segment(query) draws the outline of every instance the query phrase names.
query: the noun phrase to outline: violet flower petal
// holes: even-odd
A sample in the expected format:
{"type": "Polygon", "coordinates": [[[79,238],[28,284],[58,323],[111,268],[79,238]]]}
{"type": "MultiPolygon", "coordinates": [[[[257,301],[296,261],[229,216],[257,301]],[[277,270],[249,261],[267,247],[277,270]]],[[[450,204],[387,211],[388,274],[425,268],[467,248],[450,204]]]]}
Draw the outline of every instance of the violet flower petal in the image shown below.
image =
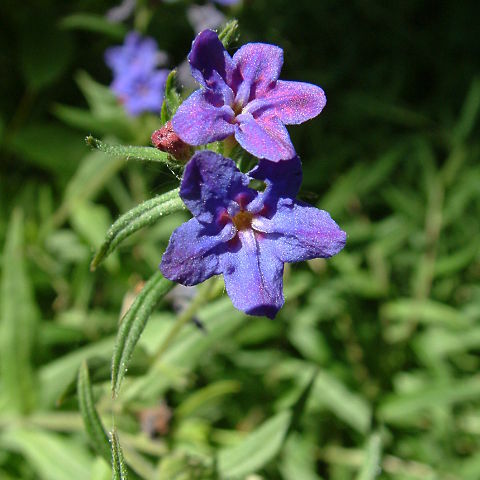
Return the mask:
{"type": "Polygon", "coordinates": [[[319,115],[326,104],[326,97],[323,90],[319,87],[309,83],[279,80],[274,87],[267,92],[264,97],[257,98],[247,105],[244,111],[252,113],[254,117],[259,111],[263,114],[274,115],[280,119],[285,124],[300,124],[319,115]]]}
{"type": "Polygon", "coordinates": [[[191,68],[193,77],[204,87],[215,89],[217,81],[213,72],[217,72],[225,82],[230,75],[233,68],[232,60],[230,56],[219,39],[217,34],[211,30],[203,30],[195,39],[192,44],[192,48],[188,56],[188,58],[191,68]]]}
{"type": "MultiPolygon", "coordinates": [[[[245,195],[246,192],[255,195],[254,191],[248,188],[249,178],[238,170],[232,160],[208,150],[196,152],[186,165],[180,188],[180,196],[191,213],[202,223],[215,223],[222,210],[231,210],[235,197],[241,193],[245,195]]],[[[232,207],[240,208],[236,204],[232,207]]]]}
{"type": "Polygon", "coordinates": [[[241,47],[233,56],[233,61],[235,68],[232,81],[236,84],[234,88],[237,92],[235,101],[240,105],[244,106],[252,99],[262,95],[266,94],[267,90],[273,86],[278,79],[283,63],[283,50],[279,47],[273,45],[260,43],[250,43],[241,47]]]}
{"type": "Polygon", "coordinates": [[[346,235],[326,211],[320,210],[303,202],[289,199],[279,200],[275,214],[270,219],[258,216],[254,218],[252,225],[254,229],[264,233],[275,244],[275,252],[283,262],[297,262],[315,258],[325,258],[333,256],[342,250],[346,242],[346,235]]]}
{"type": "Polygon", "coordinates": [[[289,159],[295,156],[295,150],[291,142],[287,129],[279,119],[275,117],[262,117],[254,118],[250,113],[238,115],[236,119],[238,122],[235,129],[235,137],[239,144],[247,151],[258,158],[265,158],[274,162],[289,159]]]}
{"type": "Polygon", "coordinates": [[[193,218],[183,224],[173,232],[166,250],[162,258],[160,269],[163,275],[167,278],[187,286],[195,285],[204,281],[214,275],[220,273],[219,266],[219,255],[223,252],[225,243],[235,235],[235,229],[232,224],[225,225],[219,232],[198,222],[196,218],[193,218]]]}
{"type": "Polygon", "coordinates": [[[228,6],[234,5],[240,2],[242,0],[213,0],[217,3],[221,5],[228,6]]]}
{"type": "Polygon", "coordinates": [[[224,278],[226,290],[236,308],[250,315],[264,315],[272,319],[284,304],[283,289],[283,263],[275,255],[270,243],[266,242],[250,229],[238,231],[238,238],[235,245],[222,255],[220,263],[224,278]]]}
{"type": "Polygon", "coordinates": [[[216,141],[222,140],[233,134],[235,130],[234,126],[231,122],[234,116],[233,110],[228,105],[224,105],[217,94],[203,90],[197,90],[190,95],[180,106],[177,111],[172,120],[172,124],[175,132],[185,143],[192,145],[202,145],[216,141]]]}
{"type": "Polygon", "coordinates": [[[105,62],[111,68],[115,75],[136,72],[146,72],[155,68],[158,63],[158,47],[157,43],[153,38],[147,37],[142,37],[139,33],[132,31],[127,34],[123,45],[108,48],[105,52],[105,62]]]}
{"type": "Polygon", "coordinates": [[[260,159],[257,165],[247,174],[252,178],[266,182],[266,187],[261,197],[262,202],[271,207],[276,204],[279,198],[284,197],[295,198],[300,189],[302,178],[302,170],[300,158],[296,156],[291,159],[278,162],[273,162],[268,160],[260,159]]]}

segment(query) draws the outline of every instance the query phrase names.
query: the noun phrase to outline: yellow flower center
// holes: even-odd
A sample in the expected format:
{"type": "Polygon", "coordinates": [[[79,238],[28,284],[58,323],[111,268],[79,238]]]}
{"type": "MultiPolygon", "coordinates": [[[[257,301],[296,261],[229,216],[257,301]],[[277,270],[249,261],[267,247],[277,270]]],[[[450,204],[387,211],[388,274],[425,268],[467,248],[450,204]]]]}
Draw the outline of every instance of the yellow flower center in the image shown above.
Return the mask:
{"type": "Polygon", "coordinates": [[[236,102],[233,106],[233,109],[235,117],[241,114],[243,109],[243,106],[241,104],[237,103],[236,102]]]}
{"type": "Polygon", "coordinates": [[[234,224],[238,231],[247,229],[251,228],[251,224],[253,216],[250,212],[246,211],[241,211],[235,215],[232,220],[234,224]]]}

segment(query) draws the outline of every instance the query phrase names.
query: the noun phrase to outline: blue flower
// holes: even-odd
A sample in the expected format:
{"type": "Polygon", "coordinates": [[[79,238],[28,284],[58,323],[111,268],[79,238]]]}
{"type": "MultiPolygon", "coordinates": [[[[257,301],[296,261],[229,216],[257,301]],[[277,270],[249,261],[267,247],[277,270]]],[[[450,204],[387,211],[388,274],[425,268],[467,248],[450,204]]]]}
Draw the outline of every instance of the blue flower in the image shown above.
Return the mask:
{"type": "Polygon", "coordinates": [[[260,43],[250,43],[243,46],[231,57],[223,46],[216,33],[211,30],[205,30],[198,35],[194,41],[188,58],[193,76],[201,86],[180,106],[172,120],[174,130],[184,142],[195,146],[221,140],[233,135],[240,145],[252,155],[273,161],[286,160],[295,156],[295,151],[285,125],[299,124],[315,117],[321,112],[326,103],[325,94],[320,87],[305,82],[284,81],[278,80],[283,62],[283,50],[277,46],[260,43]]]}
{"type": "Polygon", "coordinates": [[[263,160],[248,174],[240,173],[233,161],[213,152],[204,150],[196,153],[190,160],[185,169],[180,188],[181,198],[194,217],[174,231],[159,268],[165,277],[185,285],[195,285],[214,275],[223,274],[227,292],[236,308],[250,315],[263,315],[273,318],[284,303],[283,290],[283,270],[285,262],[297,262],[320,257],[324,258],[337,254],[345,245],[346,235],[331,218],[328,213],[295,199],[299,189],[302,176],[299,157],[277,163],[263,160]],[[262,193],[248,187],[252,178],[262,181],[267,185],[262,193]]]}
{"type": "Polygon", "coordinates": [[[156,69],[162,54],[158,49],[157,43],[152,38],[142,37],[136,32],[130,32],[126,37],[123,45],[109,48],[105,53],[105,61],[112,71],[114,76],[111,89],[130,115],[136,116],[146,111],[158,113],[161,109],[163,101],[165,84],[168,73],[168,69],[156,69]]]}

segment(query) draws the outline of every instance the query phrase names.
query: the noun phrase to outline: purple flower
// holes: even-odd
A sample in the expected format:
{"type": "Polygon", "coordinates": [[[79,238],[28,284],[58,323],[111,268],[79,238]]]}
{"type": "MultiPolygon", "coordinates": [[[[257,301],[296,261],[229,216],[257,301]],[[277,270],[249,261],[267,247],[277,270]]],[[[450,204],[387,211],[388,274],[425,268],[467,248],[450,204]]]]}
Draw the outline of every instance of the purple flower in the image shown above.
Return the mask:
{"type": "Polygon", "coordinates": [[[217,3],[221,5],[228,6],[230,6],[236,4],[240,2],[240,0],[213,0],[217,3]]]}
{"type": "Polygon", "coordinates": [[[158,46],[155,40],[149,37],[145,38],[135,31],[133,31],[127,34],[123,45],[112,47],[106,50],[105,55],[105,62],[112,70],[115,75],[132,74],[135,72],[148,72],[153,70],[158,64],[158,46]]]}
{"type": "Polygon", "coordinates": [[[338,253],[345,245],[346,235],[331,218],[328,213],[295,199],[301,183],[301,165],[298,157],[275,164],[264,159],[247,175],[240,172],[232,161],[213,152],[205,150],[196,153],[186,166],[180,189],[180,195],[194,217],[174,231],[159,268],[165,277],[185,285],[195,285],[217,274],[223,274],[227,292],[235,307],[251,315],[263,315],[273,318],[284,303],[283,290],[283,267],[285,262],[295,262],[321,257],[329,257],[338,253]],[[262,181],[267,185],[262,193],[247,187],[252,178],[262,181]]]}
{"type": "Polygon", "coordinates": [[[146,111],[158,113],[161,109],[163,101],[165,84],[169,70],[156,68],[162,58],[162,52],[158,51],[157,43],[151,38],[143,38],[136,32],[130,32],[125,39],[124,45],[110,48],[105,52],[105,60],[107,64],[113,71],[114,78],[110,87],[130,115],[136,116],[146,111]]]}
{"type": "Polygon", "coordinates": [[[156,113],[160,112],[162,106],[166,81],[169,71],[164,69],[148,72],[136,72],[133,74],[125,74],[116,77],[110,87],[130,115],[135,116],[147,111],[156,113]]]}
{"type": "Polygon", "coordinates": [[[296,155],[285,125],[302,123],[318,115],[326,104],[326,98],[321,88],[308,83],[278,80],[283,61],[283,50],[277,46],[259,43],[251,43],[243,46],[231,57],[226,51],[215,32],[206,29],[196,37],[188,58],[193,76],[202,88],[194,92],[179,108],[172,121],[175,131],[183,141],[192,145],[199,145],[222,140],[233,134],[241,146],[256,157],[276,161],[289,159],[296,155]]]}

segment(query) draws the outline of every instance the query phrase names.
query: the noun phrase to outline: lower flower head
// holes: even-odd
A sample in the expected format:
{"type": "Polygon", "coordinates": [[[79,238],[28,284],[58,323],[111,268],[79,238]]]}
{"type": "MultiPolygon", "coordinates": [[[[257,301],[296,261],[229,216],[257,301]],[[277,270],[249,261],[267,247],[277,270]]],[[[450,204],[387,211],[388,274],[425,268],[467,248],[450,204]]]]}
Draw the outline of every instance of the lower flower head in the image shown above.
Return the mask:
{"type": "Polygon", "coordinates": [[[162,260],[160,268],[165,277],[186,285],[195,285],[216,274],[223,274],[227,291],[235,307],[251,315],[264,315],[273,318],[284,303],[283,290],[283,268],[285,262],[296,262],[321,257],[329,257],[339,252],[345,245],[346,235],[331,218],[328,213],[295,199],[301,180],[301,166],[298,157],[276,164],[263,160],[248,174],[240,173],[233,161],[210,151],[202,151],[196,153],[187,164],[181,184],[180,195],[194,217],[174,231],[162,260]],[[252,179],[264,181],[267,187],[262,193],[247,187],[252,179]]]}

